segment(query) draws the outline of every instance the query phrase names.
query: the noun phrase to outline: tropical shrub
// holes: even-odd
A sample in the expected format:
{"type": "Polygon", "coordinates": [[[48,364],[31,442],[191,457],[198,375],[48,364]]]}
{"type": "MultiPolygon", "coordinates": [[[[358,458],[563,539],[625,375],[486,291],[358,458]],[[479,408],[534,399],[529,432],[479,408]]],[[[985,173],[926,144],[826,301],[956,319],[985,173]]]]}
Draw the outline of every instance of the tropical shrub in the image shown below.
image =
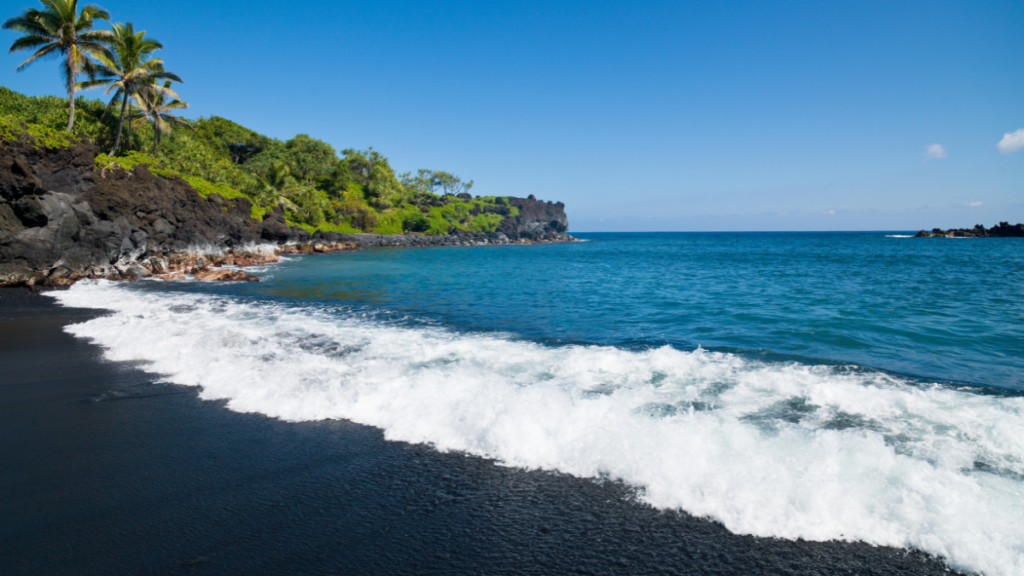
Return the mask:
{"type": "MultiPolygon", "coordinates": [[[[140,151],[153,149],[154,135],[152,123],[140,126],[130,134],[126,147],[134,149],[114,157],[102,154],[96,158],[96,168],[133,170],[140,165],[148,165],[150,173],[167,178],[183,178],[204,197],[216,193],[227,199],[246,197],[253,202],[252,218],[261,219],[276,206],[284,209],[287,222],[311,230],[342,232],[448,234],[457,229],[484,232],[495,231],[504,217],[516,217],[519,212],[502,198],[467,196],[472,184],[448,173],[430,170],[397,176],[385,156],[374,150],[344,150],[339,159],[331,145],[302,134],[282,143],[218,116],[193,121],[194,131],[173,126],[154,154],[140,151]]],[[[67,123],[67,99],[52,97],[27,97],[0,86],[0,139],[11,139],[27,133],[41,146],[66,146],[75,141],[60,130],[67,123]]],[[[104,103],[78,97],[73,135],[109,145],[118,126],[114,113],[101,120],[104,103]]]]}

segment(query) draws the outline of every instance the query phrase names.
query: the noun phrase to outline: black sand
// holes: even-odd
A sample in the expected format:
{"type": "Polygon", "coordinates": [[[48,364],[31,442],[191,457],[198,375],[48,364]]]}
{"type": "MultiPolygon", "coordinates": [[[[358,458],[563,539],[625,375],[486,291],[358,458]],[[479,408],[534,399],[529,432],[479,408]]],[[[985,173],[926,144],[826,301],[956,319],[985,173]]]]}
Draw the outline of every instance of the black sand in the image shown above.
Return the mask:
{"type": "Polygon", "coordinates": [[[658,512],[635,502],[626,486],[503,468],[481,459],[436,452],[427,447],[385,442],[379,430],[345,422],[294,424],[227,411],[221,404],[200,401],[192,389],[158,383],[136,367],[103,361],[98,347],[63,333],[63,325],[92,318],[93,312],[63,309],[48,299],[21,289],[2,289],[0,296],[0,573],[4,576],[39,574],[383,574],[815,574],[947,574],[943,563],[919,553],[860,544],[791,542],[733,535],[716,523],[682,514],[658,512]]]}

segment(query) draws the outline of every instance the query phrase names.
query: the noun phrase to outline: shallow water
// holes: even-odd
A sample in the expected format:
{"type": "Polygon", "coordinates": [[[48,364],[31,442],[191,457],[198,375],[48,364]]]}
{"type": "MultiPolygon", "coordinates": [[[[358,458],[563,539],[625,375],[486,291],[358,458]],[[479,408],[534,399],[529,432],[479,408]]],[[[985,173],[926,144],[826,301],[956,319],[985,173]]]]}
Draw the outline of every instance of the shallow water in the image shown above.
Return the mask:
{"type": "Polygon", "coordinates": [[[297,421],[344,419],[379,427],[386,437],[491,458],[511,466],[625,481],[650,505],[713,518],[735,533],[812,540],[841,539],[915,548],[946,557],[954,567],[1000,575],[1024,573],[1024,351],[1024,243],[1017,239],[903,239],[899,233],[828,234],[580,234],[588,242],[538,247],[380,249],[288,260],[265,270],[261,284],[204,285],[191,283],[82,284],[54,296],[68,306],[110,309],[114,314],[69,327],[70,333],[97,341],[112,360],[134,360],[173,383],[202,387],[201,398],[227,400],[227,408],[297,421]]]}

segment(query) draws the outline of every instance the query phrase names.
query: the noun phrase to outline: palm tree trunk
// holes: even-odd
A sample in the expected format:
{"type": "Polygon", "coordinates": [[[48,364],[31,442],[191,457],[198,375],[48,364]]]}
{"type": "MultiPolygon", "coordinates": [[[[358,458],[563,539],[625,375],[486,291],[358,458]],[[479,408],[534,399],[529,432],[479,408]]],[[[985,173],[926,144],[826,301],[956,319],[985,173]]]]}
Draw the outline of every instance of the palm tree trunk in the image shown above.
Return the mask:
{"type": "Polygon", "coordinates": [[[66,130],[69,134],[72,132],[75,116],[75,91],[73,87],[69,92],[70,107],[69,120],[66,130]]]}
{"type": "Polygon", "coordinates": [[[124,92],[121,113],[119,119],[118,127],[113,147],[109,155],[111,156],[115,156],[120,144],[121,137],[127,103],[127,92],[124,92]]]}
{"type": "Polygon", "coordinates": [[[160,131],[156,127],[154,123],[154,132],[153,155],[155,159],[157,152],[157,145],[159,141],[160,137],[160,131]]]}

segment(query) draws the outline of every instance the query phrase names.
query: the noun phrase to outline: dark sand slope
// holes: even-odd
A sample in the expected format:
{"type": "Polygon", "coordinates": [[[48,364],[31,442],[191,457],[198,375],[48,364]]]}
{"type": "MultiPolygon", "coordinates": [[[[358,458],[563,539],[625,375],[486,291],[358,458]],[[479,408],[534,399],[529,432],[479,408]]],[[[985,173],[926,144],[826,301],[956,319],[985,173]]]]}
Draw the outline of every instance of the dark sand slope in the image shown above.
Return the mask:
{"type": "Polygon", "coordinates": [[[63,325],[92,317],[93,313],[60,308],[49,299],[20,289],[0,289],[0,544],[0,575],[13,576],[36,574],[706,574],[920,574],[946,574],[943,563],[918,553],[859,544],[790,542],[732,535],[718,524],[681,514],[663,513],[632,502],[628,488],[552,474],[506,469],[481,459],[434,452],[428,447],[386,442],[378,430],[345,422],[293,424],[228,411],[216,403],[200,401],[192,389],[163,384],[131,366],[102,361],[99,348],[61,332],[63,325]]]}

